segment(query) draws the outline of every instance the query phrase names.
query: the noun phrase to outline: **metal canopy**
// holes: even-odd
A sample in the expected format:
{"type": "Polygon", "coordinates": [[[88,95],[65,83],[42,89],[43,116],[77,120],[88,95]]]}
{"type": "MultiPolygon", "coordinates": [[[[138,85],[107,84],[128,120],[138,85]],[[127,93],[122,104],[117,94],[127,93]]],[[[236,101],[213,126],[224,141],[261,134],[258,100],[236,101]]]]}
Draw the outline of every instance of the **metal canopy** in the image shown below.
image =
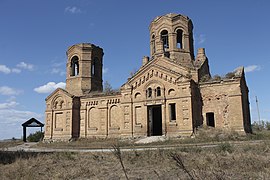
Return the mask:
{"type": "Polygon", "coordinates": [[[24,123],[22,124],[23,128],[23,141],[26,142],[26,127],[41,127],[41,133],[42,131],[42,127],[44,127],[44,124],[37,120],[38,119],[32,118],[30,119],[24,123]]]}

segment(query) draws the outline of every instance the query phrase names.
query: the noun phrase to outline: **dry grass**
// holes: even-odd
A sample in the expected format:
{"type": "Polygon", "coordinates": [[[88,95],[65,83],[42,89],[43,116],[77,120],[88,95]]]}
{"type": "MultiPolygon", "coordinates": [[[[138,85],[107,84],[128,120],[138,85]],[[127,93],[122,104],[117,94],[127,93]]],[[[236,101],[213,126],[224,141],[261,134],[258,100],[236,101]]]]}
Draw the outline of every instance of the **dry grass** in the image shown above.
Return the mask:
{"type": "Polygon", "coordinates": [[[10,140],[6,141],[1,141],[0,144],[0,150],[5,150],[6,148],[15,146],[20,145],[24,143],[22,140],[10,140]]]}
{"type": "MultiPolygon", "coordinates": [[[[220,179],[270,179],[270,143],[264,143],[255,146],[253,145],[234,146],[228,143],[223,143],[215,148],[200,148],[196,147],[190,148],[179,148],[172,150],[141,151],[121,152],[121,158],[124,165],[126,173],[129,179],[220,179]]],[[[0,179],[126,179],[126,178],[118,158],[113,153],[78,153],[65,152],[61,153],[38,154],[18,157],[15,161],[7,164],[0,163],[0,179]]],[[[6,155],[2,151],[0,158],[6,155]]]]}
{"type": "Polygon", "coordinates": [[[71,149],[87,149],[91,148],[93,149],[97,148],[99,149],[106,148],[110,148],[117,143],[121,147],[128,147],[126,148],[135,147],[147,147],[160,146],[158,147],[167,146],[180,146],[184,144],[205,143],[209,144],[210,143],[222,142],[227,141],[233,142],[234,141],[238,141],[261,140],[270,140],[270,131],[257,131],[253,134],[241,135],[234,131],[225,131],[220,129],[210,128],[202,128],[197,131],[195,138],[187,137],[179,137],[169,138],[165,141],[154,142],[147,144],[135,144],[134,142],[140,138],[126,138],[122,139],[110,138],[97,138],[79,139],[75,141],[65,142],[41,143],[37,144],[37,147],[55,148],[64,149],[66,148],[71,149]]]}
{"type": "MultiPolygon", "coordinates": [[[[0,151],[0,179],[196,179],[194,180],[206,179],[270,179],[270,142],[267,140],[270,136],[270,131],[261,131],[251,135],[245,136],[241,136],[234,132],[229,133],[214,129],[203,129],[198,132],[195,138],[173,138],[163,142],[152,143],[146,146],[176,145],[176,149],[167,150],[161,149],[153,151],[151,150],[122,152],[120,147],[135,147],[134,140],[104,139],[81,139],[77,141],[66,143],[62,142],[47,144],[42,143],[37,145],[54,148],[98,148],[117,147],[110,153],[75,153],[71,152],[51,153],[27,153],[22,151],[16,152],[10,152],[0,151]],[[218,146],[213,148],[203,148],[194,146],[183,146],[183,144],[204,143],[220,142],[218,146]],[[257,138],[264,141],[259,141],[255,144],[249,142],[249,140],[257,140],[257,138]],[[245,142],[238,145],[231,142],[240,141],[245,142]]],[[[1,147],[13,146],[17,144],[4,144],[0,143],[1,147]]]]}

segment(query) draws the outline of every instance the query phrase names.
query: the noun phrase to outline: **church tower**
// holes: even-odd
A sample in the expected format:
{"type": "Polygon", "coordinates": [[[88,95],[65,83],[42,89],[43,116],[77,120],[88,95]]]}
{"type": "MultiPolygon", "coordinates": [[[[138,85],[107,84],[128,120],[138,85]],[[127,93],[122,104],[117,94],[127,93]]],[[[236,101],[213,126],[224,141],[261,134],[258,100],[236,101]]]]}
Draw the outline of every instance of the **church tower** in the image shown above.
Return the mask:
{"type": "Polygon", "coordinates": [[[67,71],[66,78],[66,90],[71,94],[77,96],[81,96],[89,93],[95,91],[103,91],[102,80],[103,53],[103,49],[99,47],[92,44],[86,43],[82,43],[78,44],[72,46],[68,48],[67,53],[67,62],[66,67],[67,71]]]}
{"type": "Polygon", "coordinates": [[[153,59],[157,57],[164,56],[173,60],[177,61],[183,65],[189,66],[193,64],[194,58],[193,35],[193,25],[191,20],[186,16],[178,14],[171,14],[173,13],[155,18],[151,23],[149,28],[150,34],[150,42],[151,58],[153,59]]]}

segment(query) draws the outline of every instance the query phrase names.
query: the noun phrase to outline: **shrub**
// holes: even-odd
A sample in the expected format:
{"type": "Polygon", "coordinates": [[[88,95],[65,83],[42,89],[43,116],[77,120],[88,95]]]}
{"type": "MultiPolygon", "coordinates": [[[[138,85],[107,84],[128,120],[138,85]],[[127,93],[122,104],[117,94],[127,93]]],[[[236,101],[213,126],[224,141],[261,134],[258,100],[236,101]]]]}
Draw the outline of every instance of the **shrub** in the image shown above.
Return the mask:
{"type": "Polygon", "coordinates": [[[217,75],[214,75],[213,77],[213,81],[220,81],[221,80],[221,76],[217,75]]]}
{"type": "Polygon", "coordinates": [[[43,140],[44,134],[43,132],[39,131],[36,132],[32,134],[31,132],[30,134],[27,138],[27,141],[32,142],[37,142],[43,140]]]}
{"type": "Polygon", "coordinates": [[[258,122],[255,121],[252,125],[252,129],[256,131],[261,131],[266,128],[266,123],[264,121],[258,122]]]}
{"type": "Polygon", "coordinates": [[[224,143],[220,143],[222,144],[218,145],[218,148],[220,152],[225,152],[232,153],[234,149],[233,148],[233,147],[230,143],[226,142],[224,143]]]}
{"type": "Polygon", "coordinates": [[[266,130],[270,130],[270,122],[267,121],[265,124],[265,128],[266,130]]]}
{"type": "Polygon", "coordinates": [[[206,82],[210,80],[212,78],[207,74],[205,75],[200,78],[200,82],[206,82]]]}
{"type": "Polygon", "coordinates": [[[235,73],[231,72],[230,72],[226,74],[225,77],[226,78],[231,79],[235,77],[235,73]]]}

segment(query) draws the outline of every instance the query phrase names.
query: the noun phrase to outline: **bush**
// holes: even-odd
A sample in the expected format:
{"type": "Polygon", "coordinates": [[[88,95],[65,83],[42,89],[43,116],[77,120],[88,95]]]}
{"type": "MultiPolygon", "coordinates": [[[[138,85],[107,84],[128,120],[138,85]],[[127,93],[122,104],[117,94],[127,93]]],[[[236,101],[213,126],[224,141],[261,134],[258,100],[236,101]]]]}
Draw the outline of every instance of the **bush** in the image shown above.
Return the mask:
{"type": "Polygon", "coordinates": [[[270,122],[267,121],[265,124],[265,128],[266,130],[270,130],[270,122]]]}
{"type": "Polygon", "coordinates": [[[224,142],[226,143],[220,143],[222,144],[218,145],[218,148],[220,152],[225,152],[232,153],[234,150],[233,146],[228,142],[224,142]]]}
{"type": "Polygon", "coordinates": [[[220,81],[222,79],[221,76],[217,75],[213,75],[215,76],[211,79],[214,81],[220,81]]]}
{"type": "Polygon", "coordinates": [[[31,132],[30,134],[27,138],[27,141],[31,142],[35,142],[42,141],[44,136],[44,133],[40,131],[38,131],[32,134],[31,132]]]}
{"type": "Polygon", "coordinates": [[[230,72],[226,74],[225,77],[226,78],[231,79],[235,77],[235,73],[231,72],[230,72]]]}
{"type": "Polygon", "coordinates": [[[266,121],[267,122],[263,121],[257,122],[256,121],[252,123],[252,129],[256,131],[269,130],[270,130],[270,122],[266,121]]]}
{"type": "Polygon", "coordinates": [[[209,74],[205,75],[200,78],[200,82],[206,82],[210,80],[212,78],[208,75],[209,74]]]}

